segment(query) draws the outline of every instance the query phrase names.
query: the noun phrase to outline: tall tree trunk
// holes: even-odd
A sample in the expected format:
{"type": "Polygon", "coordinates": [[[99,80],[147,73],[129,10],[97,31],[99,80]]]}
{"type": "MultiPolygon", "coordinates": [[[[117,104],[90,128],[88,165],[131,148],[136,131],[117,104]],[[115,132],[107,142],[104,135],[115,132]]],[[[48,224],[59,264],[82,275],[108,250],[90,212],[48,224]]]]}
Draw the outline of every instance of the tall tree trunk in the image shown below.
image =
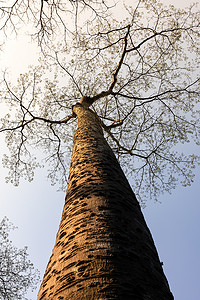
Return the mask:
{"type": "Polygon", "coordinates": [[[169,300],[173,299],[166,279],[150,232],[143,217],[140,207],[132,190],[120,166],[111,149],[104,138],[102,129],[96,115],[89,109],[85,108],[80,104],[76,104],[73,109],[78,118],[78,127],[75,133],[72,158],[66,200],[60,225],[52,255],[48,264],[37,299],[53,300],[60,299],[83,300],[100,299],[169,300]]]}

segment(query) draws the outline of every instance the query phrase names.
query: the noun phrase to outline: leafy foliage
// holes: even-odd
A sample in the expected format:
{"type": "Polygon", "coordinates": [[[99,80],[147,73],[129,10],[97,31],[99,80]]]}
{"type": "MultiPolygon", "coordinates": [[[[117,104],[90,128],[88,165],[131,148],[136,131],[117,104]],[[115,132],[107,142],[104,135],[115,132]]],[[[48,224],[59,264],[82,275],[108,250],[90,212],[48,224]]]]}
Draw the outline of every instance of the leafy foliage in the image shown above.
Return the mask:
{"type": "Polygon", "coordinates": [[[29,288],[35,289],[39,279],[39,275],[38,271],[34,269],[33,265],[28,258],[27,247],[25,247],[22,249],[17,249],[12,243],[9,239],[9,232],[15,228],[9,221],[5,216],[0,223],[0,299],[7,299],[12,300],[21,299],[25,299],[24,296],[29,288]]]}
{"type": "Polygon", "coordinates": [[[111,2],[113,6],[112,1],[92,0],[69,0],[65,1],[57,0],[34,0],[30,1],[26,0],[2,0],[0,3],[0,31],[2,31],[2,44],[9,35],[14,33],[16,36],[20,32],[22,25],[30,25],[28,30],[34,40],[35,38],[40,45],[45,44],[55,39],[55,38],[59,33],[65,41],[69,32],[76,31],[78,23],[78,15],[83,20],[85,11],[90,14],[90,18],[93,20],[102,18],[107,12],[109,8],[107,2],[111,2]]]}
{"type": "MultiPolygon", "coordinates": [[[[192,152],[188,155],[182,153],[180,145],[190,142],[199,145],[199,85],[200,81],[198,76],[200,24],[199,13],[195,4],[184,10],[177,9],[172,6],[166,7],[156,0],[139,1],[131,6],[126,5],[119,13],[117,3],[115,6],[93,1],[91,5],[101,5],[94,9],[89,8],[95,18],[89,18],[85,10],[80,14],[75,8],[75,27],[67,31],[67,39],[60,32],[57,39],[39,39],[43,54],[39,68],[33,67],[28,74],[21,75],[17,87],[13,87],[4,76],[4,89],[1,96],[10,108],[9,116],[3,118],[1,131],[6,133],[6,138],[11,155],[5,157],[4,163],[10,170],[9,180],[18,185],[21,175],[32,181],[35,167],[42,165],[44,156],[35,149],[42,149],[50,166],[49,176],[53,183],[59,181],[65,189],[73,134],[76,122],[71,110],[72,106],[83,97],[97,114],[105,131],[105,136],[118,157],[133,186],[135,192],[141,201],[150,197],[156,199],[161,191],[170,191],[179,181],[184,185],[190,185],[193,180],[193,169],[200,158],[192,152]],[[35,153],[37,158],[33,159],[35,153]]],[[[57,27],[68,26],[65,20],[67,13],[63,10],[61,23],[57,22],[57,27]]],[[[48,31],[47,25],[45,36],[56,34],[56,29],[48,31]]],[[[45,18],[40,15],[40,21],[45,22],[45,18]]],[[[83,1],[76,1],[77,5],[82,5],[83,1]]],[[[56,22],[52,15],[52,22],[56,22]]]]}

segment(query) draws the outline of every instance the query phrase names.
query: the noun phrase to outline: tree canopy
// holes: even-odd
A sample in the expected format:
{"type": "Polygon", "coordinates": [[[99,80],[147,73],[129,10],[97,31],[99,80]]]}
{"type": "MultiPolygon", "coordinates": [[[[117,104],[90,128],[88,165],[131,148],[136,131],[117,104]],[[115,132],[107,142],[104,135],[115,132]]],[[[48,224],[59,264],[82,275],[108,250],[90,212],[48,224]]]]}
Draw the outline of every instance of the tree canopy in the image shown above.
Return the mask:
{"type": "Polygon", "coordinates": [[[41,48],[40,65],[32,67],[28,73],[21,75],[16,86],[9,82],[6,72],[2,81],[1,101],[6,104],[9,110],[8,114],[1,119],[1,132],[5,133],[10,155],[4,157],[4,165],[9,168],[8,180],[17,185],[21,176],[32,181],[35,168],[44,164],[44,160],[49,163],[49,177],[53,183],[59,181],[62,187],[66,187],[68,170],[73,134],[76,123],[75,116],[72,112],[72,106],[77,102],[87,103],[98,115],[108,141],[133,185],[137,197],[142,201],[150,197],[156,199],[160,192],[169,191],[179,182],[189,186],[193,180],[193,169],[199,161],[199,157],[193,153],[183,154],[180,145],[190,142],[199,145],[199,73],[199,53],[200,21],[198,7],[193,5],[186,9],[177,9],[173,6],[166,6],[156,0],[138,1],[131,4],[127,0],[124,5],[108,1],[29,1],[15,1],[9,8],[1,7],[2,23],[1,29],[6,33],[11,24],[16,32],[23,22],[31,21],[30,35],[38,41],[41,48]]]}
{"type": "Polygon", "coordinates": [[[39,272],[34,269],[33,265],[28,258],[27,247],[20,249],[16,248],[12,243],[9,238],[9,232],[15,228],[12,223],[11,224],[5,216],[0,223],[0,299],[6,299],[10,300],[19,299],[23,299],[29,288],[35,289],[37,284],[39,280],[39,272]]]}

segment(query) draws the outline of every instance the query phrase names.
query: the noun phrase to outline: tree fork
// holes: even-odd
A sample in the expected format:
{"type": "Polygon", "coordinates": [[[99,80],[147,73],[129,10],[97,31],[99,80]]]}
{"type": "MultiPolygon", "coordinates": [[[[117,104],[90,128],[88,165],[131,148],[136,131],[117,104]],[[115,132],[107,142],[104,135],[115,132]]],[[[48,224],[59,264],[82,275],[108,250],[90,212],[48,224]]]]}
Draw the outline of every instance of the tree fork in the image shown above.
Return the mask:
{"type": "Polygon", "coordinates": [[[74,135],[72,159],[70,170],[67,193],[61,221],[52,255],[49,261],[38,296],[38,300],[46,300],[67,299],[76,300],[117,299],[126,300],[130,299],[141,300],[173,300],[172,296],[165,276],[150,232],[143,217],[139,204],[114,154],[103,136],[103,130],[94,112],[80,104],[76,104],[72,109],[78,118],[78,127],[74,135]]]}

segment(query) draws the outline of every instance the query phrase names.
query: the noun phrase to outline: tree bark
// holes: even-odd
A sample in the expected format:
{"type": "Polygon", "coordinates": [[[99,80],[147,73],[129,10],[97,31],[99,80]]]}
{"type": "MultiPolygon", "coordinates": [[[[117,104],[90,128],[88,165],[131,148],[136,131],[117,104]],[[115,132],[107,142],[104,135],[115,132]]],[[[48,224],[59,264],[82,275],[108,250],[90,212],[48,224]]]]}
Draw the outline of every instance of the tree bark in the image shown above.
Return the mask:
{"type": "Polygon", "coordinates": [[[165,276],[150,232],[147,226],[136,198],[115,156],[103,136],[103,131],[96,115],[89,109],[80,104],[76,104],[73,109],[78,118],[78,127],[74,136],[73,151],[66,200],[60,225],[52,255],[48,264],[38,296],[38,300],[64,299],[79,300],[101,299],[168,300],[173,299],[165,276]]]}

